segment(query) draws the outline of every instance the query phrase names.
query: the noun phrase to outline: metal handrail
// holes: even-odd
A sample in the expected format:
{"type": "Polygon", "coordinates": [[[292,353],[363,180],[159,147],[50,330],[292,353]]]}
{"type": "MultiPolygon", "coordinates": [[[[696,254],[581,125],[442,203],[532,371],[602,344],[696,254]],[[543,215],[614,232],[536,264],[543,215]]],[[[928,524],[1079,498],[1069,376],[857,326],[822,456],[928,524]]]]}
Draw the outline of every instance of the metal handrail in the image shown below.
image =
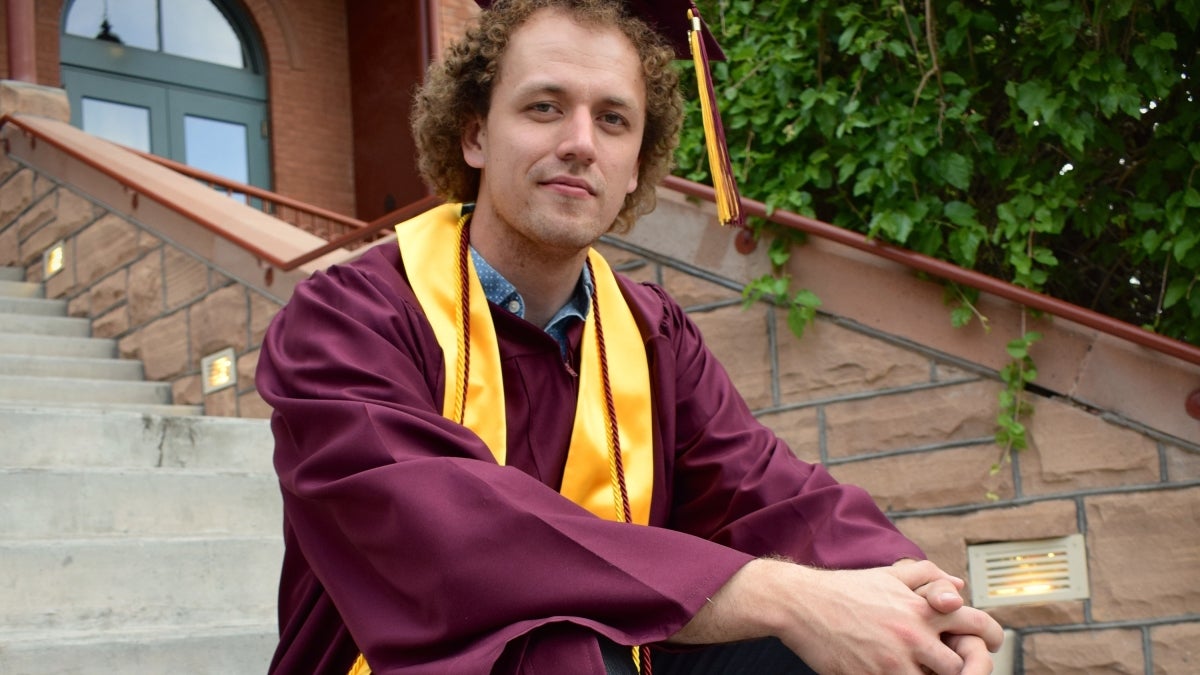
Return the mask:
{"type": "Polygon", "coordinates": [[[258,202],[257,208],[263,212],[327,240],[366,227],[367,222],[306,203],[254,186],[237,182],[216,174],[209,172],[163,157],[131,148],[125,148],[141,157],[196,180],[230,196],[240,194],[258,202]],[[287,218],[286,210],[292,211],[294,218],[287,218]],[[302,216],[308,216],[308,226],[304,225],[302,216]],[[324,229],[317,226],[321,223],[325,224],[324,229]],[[334,234],[336,228],[339,234],[334,234]]]}
{"type": "MultiPolygon", "coordinates": [[[[780,225],[839,243],[906,266],[951,282],[971,287],[1034,309],[1057,316],[1200,366],[1200,347],[1152,332],[1112,317],[934,258],[880,241],[858,233],[781,209],[769,210],[763,202],[742,198],[742,207],[748,215],[759,217],[780,225]]],[[[712,187],[674,176],[668,176],[661,184],[668,189],[709,202],[715,202],[715,192],[712,187]]]]}
{"type": "MultiPolygon", "coordinates": [[[[1200,348],[1141,328],[1114,318],[980,273],[782,209],[769,211],[764,203],[743,197],[742,206],[747,214],[860,250],[952,282],[971,287],[1028,307],[1054,315],[1200,366],[1200,348]]],[[[237,236],[200,214],[174,203],[170,198],[115,171],[102,163],[6,114],[0,118],[0,125],[13,124],[30,136],[44,140],[68,155],[115,180],[126,188],[151,197],[282,271],[290,271],[340,248],[348,248],[367,241],[388,228],[441,203],[436,197],[428,196],[368,223],[340,215],[250,186],[233,184],[233,191],[264,197],[288,207],[322,216],[331,215],[330,221],[344,225],[349,231],[312,250],[290,259],[282,259],[237,236]]],[[[715,202],[715,192],[712,187],[674,176],[667,176],[661,187],[709,202],[715,202]]],[[[206,173],[188,167],[186,173],[197,177],[206,173]]]]}
{"type": "MultiPolygon", "coordinates": [[[[134,195],[135,204],[139,194],[144,195],[179,213],[204,228],[241,248],[265,263],[282,271],[290,271],[340,248],[348,248],[365,242],[378,235],[385,229],[441,203],[435,197],[425,197],[368,223],[344,216],[248,185],[242,185],[212,174],[153,156],[147,158],[167,168],[183,167],[180,173],[206,181],[211,178],[215,184],[229,185],[232,191],[255,196],[319,217],[332,216],[329,220],[346,226],[347,232],[335,237],[326,236],[327,243],[293,258],[284,259],[238,236],[205,215],[176,203],[172,198],[130,176],[122,174],[69,144],[49,135],[11,115],[0,116],[0,128],[11,124],[36,141],[44,142],[89,167],[111,178],[134,195]]],[[[4,138],[4,153],[8,153],[8,141],[4,138]]],[[[139,151],[131,151],[143,156],[139,151]]]]}
{"type": "Polygon", "coordinates": [[[412,218],[441,204],[442,200],[430,194],[413,203],[384,215],[359,229],[332,240],[326,244],[307,253],[277,265],[282,271],[289,271],[340,248],[347,248],[367,240],[387,229],[412,218]]]}

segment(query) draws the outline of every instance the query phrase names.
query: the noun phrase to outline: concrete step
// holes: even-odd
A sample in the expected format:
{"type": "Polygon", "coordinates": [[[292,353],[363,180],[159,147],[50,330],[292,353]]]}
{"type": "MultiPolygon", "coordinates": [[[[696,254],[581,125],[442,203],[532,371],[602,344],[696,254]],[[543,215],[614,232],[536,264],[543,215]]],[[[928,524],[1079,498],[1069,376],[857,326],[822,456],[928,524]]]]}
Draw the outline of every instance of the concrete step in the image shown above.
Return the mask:
{"type": "Polygon", "coordinates": [[[185,417],[154,415],[131,411],[86,409],[40,408],[0,402],[0,464],[4,468],[72,468],[95,467],[124,468],[198,468],[273,475],[272,457],[273,439],[267,420],[195,416],[185,417]]]}
{"type": "Polygon", "coordinates": [[[0,634],[69,631],[123,631],[154,627],[177,627],[180,635],[186,635],[189,626],[251,621],[267,625],[275,615],[276,592],[283,549],[281,537],[223,537],[87,539],[0,541],[0,625],[5,629],[0,634]]]}
{"type": "Polygon", "coordinates": [[[0,281],[24,281],[25,277],[25,270],[22,268],[7,266],[0,266],[0,281]]]}
{"type": "Polygon", "coordinates": [[[0,405],[7,403],[42,410],[92,410],[106,413],[111,412],[132,412],[150,416],[197,416],[205,414],[203,406],[191,405],[133,403],[77,402],[65,402],[53,400],[33,400],[11,401],[6,402],[0,399],[0,405]]]}
{"type": "Polygon", "coordinates": [[[0,313],[37,315],[44,316],[66,316],[67,302],[63,300],[53,299],[0,297],[0,313]]]}
{"type": "Polygon", "coordinates": [[[77,358],[7,354],[0,353],[0,375],[9,375],[110,380],[143,380],[143,369],[140,361],[105,358],[77,358]]]}
{"type": "Polygon", "coordinates": [[[47,335],[65,337],[89,337],[91,333],[91,321],[83,318],[42,316],[19,314],[0,314],[0,333],[46,336],[47,335]]]}
{"type": "Polygon", "coordinates": [[[110,404],[171,404],[171,389],[168,383],[137,381],[123,381],[12,375],[0,375],[0,400],[13,402],[32,401],[46,401],[64,404],[85,403],[110,404]]]}
{"type": "Polygon", "coordinates": [[[33,539],[57,537],[155,536],[220,534],[277,536],[282,518],[278,480],[272,475],[189,469],[87,469],[0,469],[0,540],[33,539]]]}
{"type": "Polygon", "coordinates": [[[112,675],[116,673],[185,673],[189,675],[261,675],[266,672],[278,638],[276,622],[211,626],[190,626],[185,630],[174,627],[133,631],[67,632],[24,636],[9,634],[0,635],[0,673],[52,675],[112,675]]]}
{"type": "Polygon", "coordinates": [[[0,280],[0,296],[23,298],[40,298],[44,297],[44,288],[42,284],[17,280],[0,280]]]}
{"type": "Polygon", "coordinates": [[[103,338],[39,336],[0,333],[0,354],[21,354],[33,356],[57,356],[87,358],[115,358],[117,354],[116,340],[103,338]]]}

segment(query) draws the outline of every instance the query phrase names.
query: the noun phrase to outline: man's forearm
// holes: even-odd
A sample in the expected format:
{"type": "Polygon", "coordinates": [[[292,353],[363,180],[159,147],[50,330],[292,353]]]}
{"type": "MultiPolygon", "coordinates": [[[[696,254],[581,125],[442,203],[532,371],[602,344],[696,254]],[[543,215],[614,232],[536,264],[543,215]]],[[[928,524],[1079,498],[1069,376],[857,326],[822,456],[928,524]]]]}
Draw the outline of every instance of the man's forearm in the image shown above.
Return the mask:
{"type": "Polygon", "coordinates": [[[953,578],[928,561],[864,570],[820,570],[780,560],[758,559],[745,565],[729,579],[683,629],[669,639],[681,644],[710,644],[775,636],[820,673],[921,673],[923,668],[936,673],[959,673],[966,666],[972,671],[987,671],[969,662],[986,658],[986,651],[972,649],[963,655],[943,641],[943,635],[960,635],[984,642],[989,648],[998,649],[1002,633],[997,623],[978,610],[948,602],[943,596],[956,590],[953,578]]]}
{"type": "Polygon", "coordinates": [[[719,589],[686,625],[668,640],[674,644],[715,644],[766,637],[776,633],[770,617],[771,612],[765,599],[769,591],[771,576],[770,569],[772,564],[790,564],[758,558],[748,563],[739,570],[719,589]]]}

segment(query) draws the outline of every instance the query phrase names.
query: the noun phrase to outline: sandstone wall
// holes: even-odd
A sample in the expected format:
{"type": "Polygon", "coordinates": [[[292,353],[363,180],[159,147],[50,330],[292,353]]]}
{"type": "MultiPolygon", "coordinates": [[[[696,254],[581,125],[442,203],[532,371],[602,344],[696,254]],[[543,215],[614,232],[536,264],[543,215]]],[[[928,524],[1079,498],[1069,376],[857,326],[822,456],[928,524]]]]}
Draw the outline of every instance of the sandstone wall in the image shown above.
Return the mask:
{"type": "MultiPolygon", "coordinates": [[[[991,609],[992,615],[1017,633],[1016,671],[1032,675],[1115,673],[1190,674],[1200,672],[1200,449],[1193,443],[1114,421],[1102,410],[1086,409],[1058,397],[1033,396],[1035,412],[1029,422],[1030,449],[1018,454],[995,475],[988,470],[1002,455],[993,438],[1000,383],[994,372],[835,316],[822,315],[800,340],[789,332],[783,312],[762,303],[743,310],[737,283],[679,270],[688,266],[618,244],[604,250],[617,267],[633,277],[660,283],[685,306],[753,409],[805,460],[823,462],[839,480],[864,486],[901,529],[947,570],[966,579],[968,544],[1058,537],[1081,532],[1086,536],[1091,599],[991,609]]],[[[863,292],[887,293],[886,289],[864,288],[863,292]]]]}
{"type": "Polygon", "coordinates": [[[171,383],[175,404],[203,404],[207,415],[267,417],[270,411],[255,390],[253,377],[259,343],[279,304],[225,275],[143,227],[108,211],[70,188],[54,182],[0,154],[0,265],[25,267],[28,281],[42,281],[42,252],[60,240],[65,244],[67,266],[45,281],[47,297],[67,299],[69,315],[93,319],[93,336],[116,339],[120,357],[143,361],[146,378],[171,383]],[[200,361],[205,355],[230,347],[237,353],[237,386],[203,396],[200,375],[200,361]]]}
{"type": "MultiPolygon", "coordinates": [[[[824,315],[799,340],[789,333],[781,311],[763,303],[742,309],[738,282],[693,268],[690,261],[657,256],[621,240],[603,246],[615,266],[629,276],[662,284],[687,309],[753,409],[805,460],[824,462],[839,479],[865,486],[907,534],[950,572],[967,577],[967,544],[1085,534],[1091,585],[1091,599],[991,610],[1002,623],[1018,632],[1017,673],[1200,673],[1200,446],[1055,397],[1037,397],[1030,427],[1031,446],[994,475],[988,470],[1001,454],[992,439],[999,383],[992,370],[834,315],[824,315]]],[[[25,266],[32,281],[40,278],[41,251],[58,240],[67,241],[70,267],[47,281],[48,296],[68,299],[71,315],[92,317],[95,335],[116,338],[123,357],[143,359],[149,378],[172,382],[176,403],[203,403],[209,415],[265,416],[269,412],[254,390],[253,371],[262,334],[279,305],[170,244],[149,229],[116,216],[74,191],[10,160],[0,158],[0,264],[25,266]],[[201,357],[226,346],[238,352],[239,386],[205,397],[200,392],[198,370],[201,357]]]]}

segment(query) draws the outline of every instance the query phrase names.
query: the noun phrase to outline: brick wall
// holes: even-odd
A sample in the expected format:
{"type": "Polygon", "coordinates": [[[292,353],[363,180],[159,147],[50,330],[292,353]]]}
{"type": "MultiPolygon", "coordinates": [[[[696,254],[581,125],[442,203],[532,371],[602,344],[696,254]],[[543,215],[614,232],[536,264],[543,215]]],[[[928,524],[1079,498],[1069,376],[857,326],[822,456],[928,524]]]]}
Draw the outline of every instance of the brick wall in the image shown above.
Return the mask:
{"type": "Polygon", "coordinates": [[[75,190],[54,182],[0,154],[0,265],[25,267],[28,281],[42,281],[41,257],[44,250],[60,240],[65,243],[68,265],[45,282],[47,297],[67,299],[69,316],[92,318],[92,336],[116,339],[120,358],[142,360],[146,379],[172,383],[173,403],[203,405],[206,415],[264,417],[270,412],[255,390],[253,376],[261,337],[280,304],[239,283],[161,238],[144,226],[110,212],[75,190]],[[202,356],[229,347],[237,353],[238,386],[203,396],[199,371],[202,356]]]}
{"type": "Polygon", "coordinates": [[[347,32],[343,2],[339,0],[245,0],[244,4],[260,30],[268,56],[273,166],[276,192],[346,215],[355,214],[352,127],[347,32]]]}
{"type": "MultiPolygon", "coordinates": [[[[347,38],[343,3],[338,0],[244,0],[243,4],[258,29],[267,58],[271,157],[274,191],[348,216],[355,213],[352,129],[347,38]]],[[[35,3],[37,83],[60,88],[59,53],[60,23],[64,4],[62,0],[39,0],[35,3]]],[[[0,11],[0,50],[6,49],[5,14],[0,11]]],[[[7,60],[0,59],[3,77],[7,77],[7,60]]]]}

